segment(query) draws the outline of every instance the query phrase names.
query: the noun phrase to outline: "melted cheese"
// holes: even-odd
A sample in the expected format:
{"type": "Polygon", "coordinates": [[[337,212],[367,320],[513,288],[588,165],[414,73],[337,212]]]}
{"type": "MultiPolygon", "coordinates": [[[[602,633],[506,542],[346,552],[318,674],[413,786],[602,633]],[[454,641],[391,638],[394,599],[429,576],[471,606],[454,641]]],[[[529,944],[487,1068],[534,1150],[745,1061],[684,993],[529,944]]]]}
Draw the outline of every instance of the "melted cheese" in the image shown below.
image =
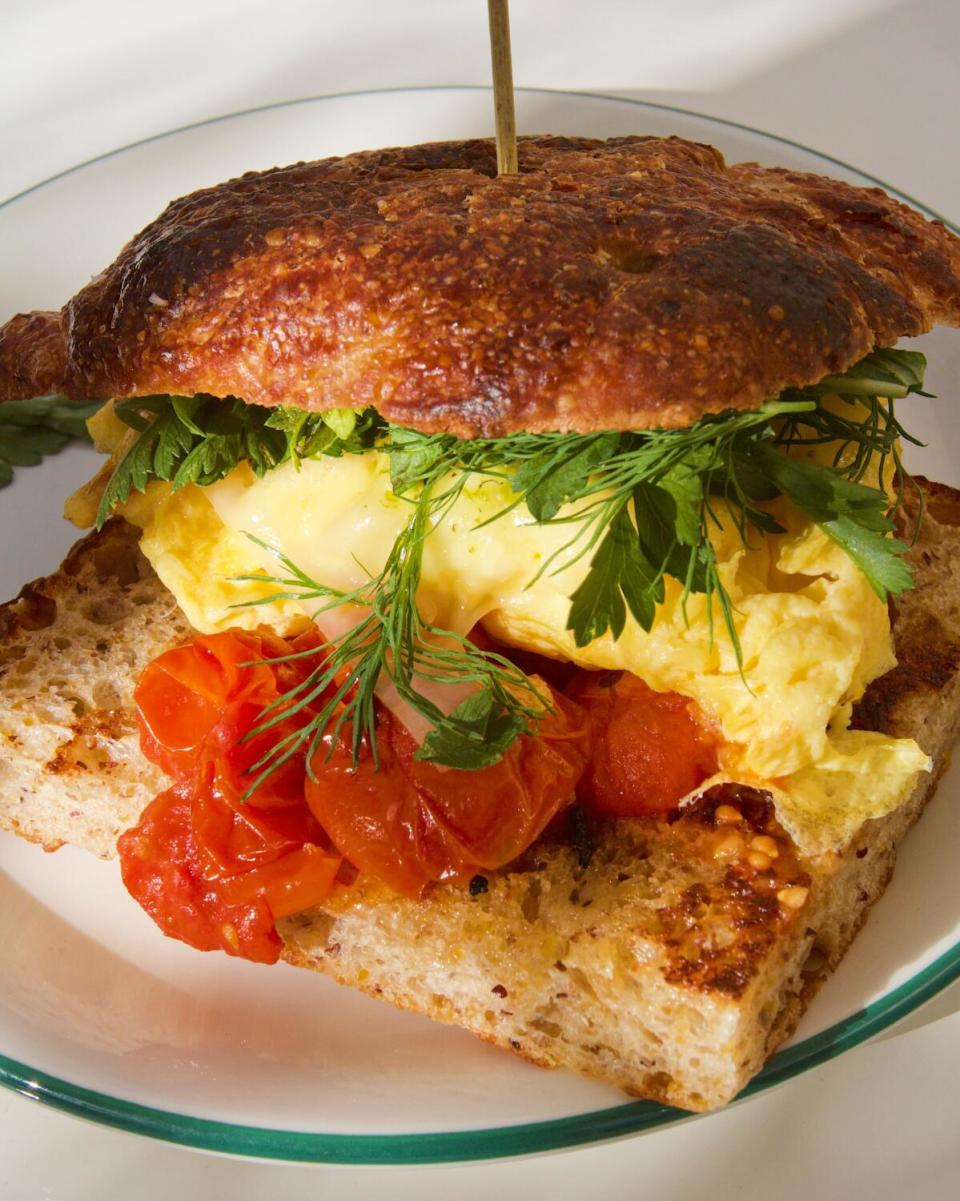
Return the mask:
{"type": "MultiPolygon", "coordinates": [[[[732,522],[712,534],[724,584],[732,599],[744,660],[744,682],[718,612],[712,638],[705,597],[692,595],[683,606],[681,585],[670,579],[652,631],[646,632],[631,619],[617,641],[607,635],[579,648],[566,627],[570,596],[588,570],[588,559],[564,547],[572,533],[571,525],[538,526],[524,506],[482,526],[514,499],[506,482],[475,477],[425,541],[419,604],[427,622],[466,633],[479,620],[498,640],[592,668],[629,670],[657,689],[691,696],[725,739],[717,779],[759,784],[772,790],[780,819],[803,849],[814,852],[841,847],[866,818],[881,816],[901,803],[928,759],[913,742],[847,729],[851,707],[869,683],[895,664],[887,609],[847,554],[783,500],[774,509],[786,533],[756,537],[746,548],[732,522]],[[552,567],[530,583],[552,555],[552,567]]],[[[195,627],[203,632],[264,623],[284,632],[310,614],[309,606],[292,601],[249,607],[278,589],[236,578],[263,570],[274,575],[278,562],[245,534],[281,551],[315,580],[349,592],[379,572],[409,513],[409,503],[392,494],[386,454],[371,453],[287,464],[259,479],[243,464],[217,485],[173,491],[157,483],[126,506],[125,515],[144,529],[142,548],[195,627]]]]}

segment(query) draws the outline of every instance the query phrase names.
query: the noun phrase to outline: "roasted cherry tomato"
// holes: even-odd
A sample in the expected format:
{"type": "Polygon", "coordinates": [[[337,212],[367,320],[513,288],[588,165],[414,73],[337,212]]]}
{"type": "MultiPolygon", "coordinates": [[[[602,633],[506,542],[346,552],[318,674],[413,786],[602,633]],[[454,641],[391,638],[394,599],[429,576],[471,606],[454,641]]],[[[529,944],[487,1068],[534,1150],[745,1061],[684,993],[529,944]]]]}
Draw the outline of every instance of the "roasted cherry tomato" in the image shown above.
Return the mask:
{"type": "MultiPolygon", "coordinates": [[[[258,962],[276,962],[281,944],[275,929],[275,919],[318,903],[331,892],[341,858],[316,845],[288,841],[287,831],[272,831],[261,822],[257,865],[250,867],[241,862],[237,872],[209,871],[214,848],[203,840],[210,835],[209,814],[230,812],[230,807],[212,783],[180,782],[161,794],[146,809],[137,826],[123,833],[118,842],[123,880],[129,892],[166,933],[204,951],[217,949],[258,962]]],[[[303,824],[316,838],[323,835],[307,813],[303,824]]]]}
{"type": "Polygon", "coordinates": [[[649,688],[641,679],[628,673],[580,672],[568,686],[567,693],[585,709],[593,728],[593,743],[590,761],[577,787],[577,798],[590,812],[619,817],[662,815],[674,810],[681,799],[717,770],[716,739],[698,720],[695,703],[675,693],[659,693],[649,688]]]}
{"type": "Polygon", "coordinates": [[[418,897],[431,881],[472,875],[479,869],[495,869],[513,860],[530,845],[559,810],[571,802],[589,752],[589,735],[580,707],[554,693],[554,712],[541,719],[536,737],[520,737],[499,763],[474,772],[443,768],[415,759],[416,743],[403,726],[381,708],[377,726],[378,771],[367,748],[355,770],[348,748],[342,743],[320,749],[312,762],[315,778],[306,780],[307,803],[339,851],[363,874],[374,877],[404,895],[418,897]]]}
{"type": "MultiPolygon", "coordinates": [[[[152,660],[142,675],[134,695],[140,726],[142,748],[145,755],[175,779],[190,779],[200,765],[216,761],[222,787],[241,796],[249,789],[252,778],[247,772],[294,727],[291,720],[282,720],[270,731],[252,738],[244,738],[260,719],[265,708],[302,681],[317,664],[317,656],[291,660],[287,657],[306,650],[323,648],[319,637],[310,632],[291,642],[267,633],[227,632],[199,637],[152,660]]],[[[256,807],[301,803],[305,760],[299,754],[270,776],[249,800],[256,807]]]]}
{"type": "Polygon", "coordinates": [[[219,949],[260,962],[275,962],[280,948],[274,920],[319,902],[329,893],[341,862],[303,800],[304,755],[296,755],[244,800],[251,781],[247,771],[293,725],[284,717],[272,733],[245,739],[268,705],[307,677],[317,658],[288,659],[304,649],[323,649],[318,635],[310,633],[291,643],[268,634],[227,633],[198,638],[157,658],[145,671],[135,692],[144,752],[178,782],[149,805],[137,826],[122,835],[118,844],[124,881],[132,895],[167,933],[201,949],[219,949]]]}

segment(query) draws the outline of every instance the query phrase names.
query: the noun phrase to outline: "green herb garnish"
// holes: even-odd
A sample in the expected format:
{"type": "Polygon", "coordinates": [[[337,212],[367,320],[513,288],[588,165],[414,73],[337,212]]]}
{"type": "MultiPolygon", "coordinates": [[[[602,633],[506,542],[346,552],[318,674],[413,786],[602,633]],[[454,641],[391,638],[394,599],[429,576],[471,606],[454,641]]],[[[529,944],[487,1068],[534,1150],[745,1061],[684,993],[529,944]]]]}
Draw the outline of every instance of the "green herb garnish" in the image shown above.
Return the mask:
{"type": "Polygon", "coordinates": [[[567,625],[579,647],[605,635],[618,639],[630,614],[646,631],[652,628],[668,575],[682,584],[684,606],[694,593],[705,596],[711,635],[718,615],[743,670],[733,602],[723,583],[709,531],[732,519],[744,541],[783,530],[765,505],[785,495],[849,554],[883,601],[911,586],[886,493],[861,483],[871,465],[893,466],[898,506],[908,477],[900,461],[896,439],[909,437],[895,416],[894,399],[921,390],[924,358],[914,352],[880,350],[849,370],[810,388],[789,391],[755,411],[711,414],[687,429],[569,434],[524,434],[468,440],[388,426],[371,410],[320,415],[208,398],[149,398],[121,403],[117,412],[140,432],[108,484],[99,519],[151,478],[205,484],[221,478],[242,459],[261,475],[283,461],[376,450],[389,455],[393,492],[410,504],[410,515],[382,569],[352,593],[339,592],[313,580],[273,548],[285,574],[242,577],[274,583],[279,591],[257,603],[286,599],[319,600],[318,613],[343,605],[358,605],[358,624],[317,653],[318,665],[303,684],[267,709],[254,734],[264,733],[292,715],[304,713],[303,726],[279,742],[254,768],[258,782],[302,747],[312,756],[325,738],[336,738],[349,724],[354,757],[366,739],[376,755],[375,700],[377,683],[385,678],[432,727],[418,753],[423,759],[453,767],[474,769],[499,759],[519,734],[533,729],[546,700],[508,659],[480,650],[459,634],[428,625],[416,605],[424,541],[472,480],[484,476],[506,480],[515,498],[490,521],[523,504],[535,523],[569,525],[570,537],[539,569],[529,584],[588,556],[589,569],[572,595],[567,625]],[[424,682],[475,684],[475,692],[448,715],[423,692],[424,682]],[[817,463],[790,452],[828,442],[838,445],[832,464],[817,463]],[[866,406],[866,418],[823,401],[828,393],[866,406]]]}
{"type": "Polygon", "coordinates": [[[292,408],[264,408],[232,398],[221,399],[205,395],[190,397],[160,395],[132,398],[115,403],[115,414],[138,434],[117,465],[102,496],[95,525],[100,529],[116,506],[125,502],[133,490],[142,492],[153,479],[170,482],[176,490],[191,482],[205,487],[221,479],[244,460],[259,477],[288,460],[295,462],[322,454],[362,453],[373,445],[383,423],[372,409],[359,414],[349,410],[332,410],[319,415],[292,408]]]}
{"type": "Polygon", "coordinates": [[[319,650],[301,652],[297,658],[316,657],[319,663],[303,682],[268,706],[248,737],[258,736],[302,712],[304,723],[276,743],[250,770],[254,779],[248,794],[298,750],[306,749],[308,766],[326,736],[331,749],[344,727],[349,727],[355,763],[365,738],[378,764],[375,703],[377,683],[388,679],[402,698],[432,726],[415,757],[448,766],[476,770],[499,760],[520,733],[530,730],[549,707],[549,700],[520,669],[503,656],[480,650],[461,634],[429,625],[423,620],[415,598],[420,578],[424,538],[428,537],[431,518],[454,502],[462,484],[434,493],[435,479],[411,510],[410,519],[394,545],[381,572],[360,588],[347,594],[313,581],[282,553],[249,536],[276,557],[287,573],[281,576],[247,575],[238,579],[277,584],[279,591],[252,603],[260,605],[286,599],[323,601],[312,616],[345,604],[360,605],[357,624],[319,650]],[[475,686],[476,690],[447,714],[423,693],[417,681],[475,686]]]}
{"type": "Polygon", "coordinates": [[[100,402],[82,404],[74,403],[58,393],[24,400],[7,401],[0,406],[0,489],[12,483],[14,467],[38,465],[46,456],[59,452],[72,440],[90,441],[85,422],[100,408],[100,402]]]}

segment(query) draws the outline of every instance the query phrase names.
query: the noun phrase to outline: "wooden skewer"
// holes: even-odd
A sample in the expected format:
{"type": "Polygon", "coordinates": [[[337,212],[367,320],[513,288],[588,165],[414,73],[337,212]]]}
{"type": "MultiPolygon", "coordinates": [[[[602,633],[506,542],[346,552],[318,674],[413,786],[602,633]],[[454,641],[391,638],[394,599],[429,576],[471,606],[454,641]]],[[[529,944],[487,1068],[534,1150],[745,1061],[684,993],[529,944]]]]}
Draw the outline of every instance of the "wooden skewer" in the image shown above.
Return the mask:
{"type": "Polygon", "coordinates": [[[488,10],[494,95],[498,175],[518,174],[518,165],[511,54],[508,0],[488,0],[488,10]]]}

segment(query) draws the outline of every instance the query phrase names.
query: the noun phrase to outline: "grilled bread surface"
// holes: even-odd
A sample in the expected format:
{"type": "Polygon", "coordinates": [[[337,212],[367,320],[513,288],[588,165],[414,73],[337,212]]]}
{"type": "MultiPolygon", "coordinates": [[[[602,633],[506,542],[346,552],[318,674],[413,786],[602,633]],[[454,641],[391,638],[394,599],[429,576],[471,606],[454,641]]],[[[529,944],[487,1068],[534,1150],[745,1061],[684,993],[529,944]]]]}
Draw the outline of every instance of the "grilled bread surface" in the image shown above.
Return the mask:
{"type": "Polygon", "coordinates": [[[60,312],[20,316],[0,332],[0,399],[57,390],[84,399],[158,393],[232,395],[254,404],[361,408],[369,403],[393,424],[463,436],[687,426],[706,413],[758,406],[787,387],[808,385],[935,323],[960,324],[960,239],[879,190],[758,164],[727,165],[714,148],[676,138],[627,137],[602,140],[540,136],[519,139],[520,174],[498,177],[493,141],[472,140],[372,151],[250,174],[174,201],[60,312]]]}
{"type": "MultiPolygon", "coordinates": [[[[793,1028],[816,987],[838,962],[892,873],[897,844],[929,798],[960,724],[960,493],[932,483],[921,538],[911,552],[918,586],[898,600],[894,623],[899,666],[872,686],[855,713],[855,723],[900,737],[915,737],[934,760],[934,770],[895,813],[865,824],[842,854],[800,861],[761,793],[726,793],[700,802],[676,820],[613,821],[579,836],[542,839],[515,866],[462,885],[437,886],[419,903],[362,883],[337,892],[322,906],[281,922],[285,958],[397,1004],[461,1026],[542,1065],[567,1067],[606,1079],[631,1093],[700,1111],[733,1098],[793,1028]]],[[[18,599],[0,608],[0,825],[53,849],[67,841],[109,858],[118,835],[165,784],[163,775],[139,754],[131,691],[145,663],[191,631],[137,547],[136,532],[117,518],[78,544],[57,573],[25,588],[18,599]]]]}

